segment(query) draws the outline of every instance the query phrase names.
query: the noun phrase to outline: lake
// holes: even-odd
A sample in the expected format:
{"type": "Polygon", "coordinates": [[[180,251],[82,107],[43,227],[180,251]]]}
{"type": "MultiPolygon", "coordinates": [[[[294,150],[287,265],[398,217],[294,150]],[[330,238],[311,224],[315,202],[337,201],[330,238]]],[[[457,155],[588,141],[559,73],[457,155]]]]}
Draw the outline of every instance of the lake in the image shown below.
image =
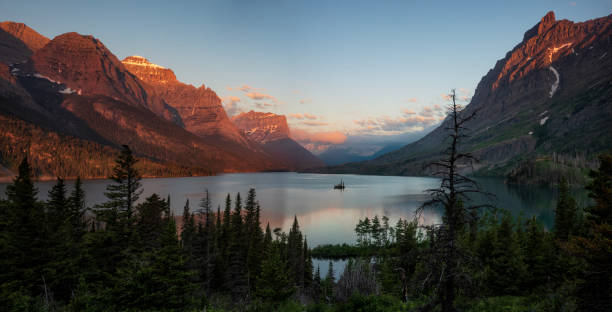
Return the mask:
{"type": "MultiPolygon", "coordinates": [[[[272,228],[280,227],[287,232],[295,215],[311,247],[319,244],[352,242],[356,239],[353,230],[359,218],[387,215],[393,223],[399,218],[413,218],[415,209],[428,198],[424,190],[438,186],[439,180],[435,178],[421,177],[405,177],[285,173],[242,173],[203,177],[165,178],[142,179],[144,191],[141,199],[155,192],[164,198],[170,194],[172,211],[177,215],[181,215],[186,200],[189,199],[192,212],[196,209],[207,188],[215,208],[219,205],[223,205],[226,194],[231,193],[233,199],[238,191],[244,200],[249,189],[255,187],[262,209],[261,213],[262,227],[269,221],[272,228]],[[331,188],[342,179],[348,187],[342,192],[331,188]]],[[[510,210],[516,215],[523,214],[526,218],[534,215],[550,229],[554,218],[555,190],[549,188],[528,186],[511,186],[503,183],[502,179],[478,179],[479,183],[484,190],[496,195],[496,206],[510,210]]],[[[84,184],[88,206],[105,202],[104,191],[110,180],[85,180],[84,184]]],[[[40,199],[45,199],[54,181],[36,182],[40,199]]],[[[425,223],[440,222],[440,211],[427,211],[422,218],[425,223]]],[[[587,197],[582,190],[574,190],[574,195],[583,207],[586,203],[587,197]]],[[[3,197],[6,184],[0,184],[0,192],[3,197]]]]}
{"type": "MultiPolygon", "coordinates": [[[[189,199],[191,210],[195,211],[207,188],[215,208],[219,205],[223,205],[227,193],[231,193],[233,199],[238,191],[244,200],[249,189],[255,187],[261,207],[262,227],[269,221],[272,229],[279,227],[288,232],[296,215],[302,231],[308,240],[310,247],[331,243],[355,242],[354,228],[360,218],[387,215],[393,224],[400,218],[413,218],[415,210],[428,198],[424,190],[437,187],[440,183],[438,178],[352,175],[312,174],[288,173],[241,173],[204,177],[162,178],[142,179],[144,191],[141,200],[155,192],[164,198],[170,194],[172,211],[177,215],[182,215],[185,200],[189,199]],[[342,179],[347,187],[344,191],[333,190],[332,186],[342,179]]],[[[536,216],[548,229],[553,225],[556,191],[550,188],[529,186],[514,186],[505,184],[502,179],[482,178],[477,180],[483,189],[495,195],[495,206],[509,210],[515,215],[521,214],[525,217],[536,216]]],[[[87,203],[90,207],[105,201],[104,192],[109,180],[86,180],[83,184],[86,192],[87,203]]],[[[46,199],[47,193],[54,183],[53,181],[36,182],[39,192],[39,199],[46,199]]],[[[426,211],[423,216],[423,223],[440,222],[441,211],[426,211]]],[[[585,191],[577,189],[572,191],[580,206],[584,207],[588,203],[585,191]]],[[[315,269],[319,265],[323,276],[327,271],[328,264],[326,260],[314,260],[315,269]]],[[[346,261],[334,261],[336,277],[341,273],[346,261]]],[[[4,196],[6,184],[0,184],[0,196],[4,196]]],[[[72,187],[73,181],[69,181],[68,185],[72,187]]]]}

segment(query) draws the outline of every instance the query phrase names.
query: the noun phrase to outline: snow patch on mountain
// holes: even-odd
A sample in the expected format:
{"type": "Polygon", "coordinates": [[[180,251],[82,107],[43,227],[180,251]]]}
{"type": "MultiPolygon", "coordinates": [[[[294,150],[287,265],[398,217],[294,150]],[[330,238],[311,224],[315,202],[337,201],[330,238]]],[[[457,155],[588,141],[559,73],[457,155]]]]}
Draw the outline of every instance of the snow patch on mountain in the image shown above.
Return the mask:
{"type": "Polygon", "coordinates": [[[549,93],[549,97],[553,98],[552,97],[558,89],[560,80],[560,76],[558,72],[553,66],[549,66],[548,68],[552,71],[556,78],[556,81],[551,85],[551,89],[549,93]]]}

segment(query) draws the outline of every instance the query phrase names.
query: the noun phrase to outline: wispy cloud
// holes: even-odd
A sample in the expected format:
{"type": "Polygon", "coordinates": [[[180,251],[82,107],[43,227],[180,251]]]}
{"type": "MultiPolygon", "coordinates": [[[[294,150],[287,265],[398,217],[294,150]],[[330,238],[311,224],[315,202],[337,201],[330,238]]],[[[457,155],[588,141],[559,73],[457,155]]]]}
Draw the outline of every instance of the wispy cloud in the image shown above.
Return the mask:
{"type": "Polygon", "coordinates": [[[302,99],[298,102],[301,104],[308,104],[312,102],[312,100],[308,98],[306,99],[302,99]]]}
{"type": "Polygon", "coordinates": [[[327,149],[332,145],[342,144],[346,141],[347,137],[343,132],[335,131],[313,132],[298,128],[291,130],[291,137],[302,145],[309,150],[316,153],[325,151],[327,149]]]}
{"type": "Polygon", "coordinates": [[[255,91],[254,92],[250,92],[246,94],[246,96],[254,100],[272,99],[273,100],[276,98],[272,96],[271,95],[262,93],[255,91]]]}
{"type": "Polygon", "coordinates": [[[326,122],[316,121],[305,121],[301,122],[302,125],[311,126],[325,126],[330,124],[326,122]]]}
{"type": "Polygon", "coordinates": [[[222,97],[222,102],[227,114],[230,116],[233,116],[243,111],[242,110],[239,106],[238,103],[242,101],[239,97],[233,96],[222,97]]]}

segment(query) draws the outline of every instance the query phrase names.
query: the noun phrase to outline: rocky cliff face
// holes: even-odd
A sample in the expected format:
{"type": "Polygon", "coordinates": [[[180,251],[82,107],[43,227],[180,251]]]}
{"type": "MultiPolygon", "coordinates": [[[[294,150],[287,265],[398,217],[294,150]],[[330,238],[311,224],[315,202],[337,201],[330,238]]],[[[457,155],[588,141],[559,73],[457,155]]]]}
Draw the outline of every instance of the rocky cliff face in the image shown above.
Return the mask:
{"type": "Polygon", "coordinates": [[[203,85],[197,88],[191,85],[179,82],[172,70],[149,62],[146,58],[139,56],[129,56],[122,61],[126,68],[133,74],[150,85],[153,91],[177,111],[186,129],[191,132],[202,137],[218,136],[226,140],[238,143],[252,149],[257,149],[257,146],[250,142],[243,136],[229,119],[222,105],[221,100],[214,91],[203,85]]]}
{"type": "MultiPolygon", "coordinates": [[[[482,169],[512,168],[522,158],[545,156],[554,153],[570,155],[578,153],[591,157],[612,145],[612,135],[605,130],[612,128],[612,54],[612,15],[580,23],[556,19],[553,12],[549,12],[532,28],[525,33],[523,40],[500,60],[480,81],[470,102],[464,109],[463,114],[470,114],[477,110],[477,117],[468,125],[470,137],[463,142],[462,148],[480,158],[482,169]]],[[[445,129],[450,121],[446,121],[421,140],[371,161],[330,168],[334,172],[358,172],[411,175],[424,173],[422,165],[440,157],[447,134],[445,129]]]]}
{"type": "Polygon", "coordinates": [[[271,113],[249,111],[249,112],[240,114],[232,118],[232,120],[237,127],[241,130],[250,138],[259,143],[265,143],[289,137],[289,129],[285,115],[278,115],[271,113]]]}
{"type": "Polygon", "coordinates": [[[0,23],[0,62],[4,63],[8,65],[16,63],[20,63],[26,61],[31,55],[33,53],[41,48],[49,42],[49,39],[43,36],[24,24],[7,21],[0,23]]]}
{"type": "Polygon", "coordinates": [[[291,170],[322,167],[324,163],[310,152],[289,137],[290,132],[286,116],[269,113],[249,111],[233,117],[232,120],[243,133],[252,140],[261,144],[266,152],[271,155],[285,167],[281,168],[291,170]]]}
{"type": "MultiPolygon", "coordinates": [[[[26,63],[0,66],[0,115],[5,114],[62,135],[68,135],[113,148],[127,143],[140,156],[157,163],[166,163],[173,169],[165,171],[159,167],[160,174],[174,171],[208,173],[266,170],[277,167],[273,159],[256,144],[258,152],[217,135],[204,138],[185,129],[178,112],[164,101],[155,85],[143,81],[133,74],[96,38],[75,33],[68,33],[56,37],[31,55],[26,63]]],[[[156,76],[158,86],[164,80],[173,85],[180,85],[170,70],[165,70],[171,74],[167,79],[160,75],[156,76]]],[[[220,112],[239,137],[246,140],[227,118],[219,102],[220,112]]],[[[14,155],[8,156],[20,158],[21,151],[14,151],[14,155]]],[[[212,93],[218,99],[211,90],[203,88],[208,93],[212,93]]]]}
{"type": "Polygon", "coordinates": [[[86,36],[73,32],[57,36],[46,45],[34,53],[26,64],[17,68],[23,72],[63,84],[67,87],[82,95],[104,95],[124,102],[131,105],[145,107],[162,117],[168,120],[176,122],[180,120],[174,111],[160,98],[149,92],[147,85],[142,83],[137,77],[130,73],[116,57],[97,39],[92,36],[86,36]]]}

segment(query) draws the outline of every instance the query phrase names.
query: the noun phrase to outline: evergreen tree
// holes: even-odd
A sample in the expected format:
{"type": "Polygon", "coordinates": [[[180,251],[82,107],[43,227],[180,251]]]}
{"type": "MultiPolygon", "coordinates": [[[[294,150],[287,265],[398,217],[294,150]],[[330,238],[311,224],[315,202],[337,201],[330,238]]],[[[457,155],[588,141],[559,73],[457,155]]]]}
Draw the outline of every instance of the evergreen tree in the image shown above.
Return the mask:
{"type": "Polygon", "coordinates": [[[77,177],[75,182],[73,191],[68,199],[69,207],[69,214],[70,222],[75,233],[79,237],[83,235],[87,229],[87,223],[85,219],[86,204],[85,201],[85,192],[82,187],[82,182],[80,177],[77,177]]]}
{"type": "Polygon", "coordinates": [[[255,294],[266,301],[270,302],[281,302],[289,298],[294,293],[294,289],[285,265],[282,260],[278,249],[273,247],[267,254],[262,264],[262,269],[259,277],[257,280],[257,285],[255,294]]]}
{"type": "Polygon", "coordinates": [[[488,280],[489,289],[496,295],[518,295],[520,288],[520,281],[522,281],[525,275],[525,267],[519,243],[513,230],[512,218],[510,214],[506,213],[502,219],[496,234],[496,239],[493,245],[488,280]]]}
{"type": "Polygon", "coordinates": [[[554,228],[555,238],[566,242],[575,225],[577,214],[577,205],[575,200],[571,197],[567,180],[563,177],[559,182],[557,203],[555,211],[555,221],[554,228]]]}
{"type": "Polygon", "coordinates": [[[46,225],[50,227],[50,232],[53,233],[57,231],[60,226],[69,219],[69,210],[68,203],[66,186],[63,179],[58,177],[55,185],[49,190],[48,195],[48,199],[47,204],[49,219],[46,225]]]}
{"type": "Polygon", "coordinates": [[[248,243],[246,251],[247,261],[247,281],[250,288],[254,288],[255,284],[254,282],[259,274],[261,267],[262,256],[261,252],[262,247],[261,247],[263,236],[259,219],[259,206],[256,200],[256,194],[255,189],[251,188],[248,194],[245,206],[246,213],[245,220],[245,233],[248,240],[248,243]]]}
{"type": "Polygon", "coordinates": [[[303,281],[304,273],[304,263],[303,254],[302,235],[300,231],[297,216],[294,216],[294,221],[289,233],[287,250],[288,254],[288,264],[290,269],[292,273],[292,279],[296,286],[303,286],[304,280],[303,281]]]}
{"type": "Polygon", "coordinates": [[[182,254],[176,231],[176,225],[172,216],[164,221],[160,234],[156,240],[157,248],[139,254],[125,266],[119,268],[111,298],[116,310],[150,310],[171,309],[184,310],[195,307],[193,296],[194,285],[191,281],[192,273],[187,269],[185,260],[182,254]]]}
{"type": "Polygon", "coordinates": [[[585,261],[586,265],[583,269],[582,281],[579,285],[578,294],[580,310],[585,311],[608,311],[612,303],[612,154],[599,155],[600,165],[599,170],[590,172],[591,182],[586,186],[590,197],[595,203],[585,209],[587,217],[585,233],[573,238],[567,247],[571,252],[585,261]]]}
{"type": "Polygon", "coordinates": [[[113,227],[120,222],[125,226],[129,227],[133,220],[133,208],[134,204],[138,199],[142,192],[140,181],[141,177],[135,166],[138,160],[133,156],[132,152],[128,146],[124,145],[113,169],[113,173],[110,178],[114,183],[107,186],[105,194],[109,201],[102,205],[97,207],[99,213],[108,226],[113,227]]]}
{"type": "Polygon", "coordinates": [[[373,219],[372,218],[371,229],[373,243],[378,247],[382,246],[381,233],[381,226],[380,221],[378,217],[378,215],[375,215],[373,219]]]}
{"type": "Polygon", "coordinates": [[[304,262],[303,267],[304,267],[303,272],[304,273],[303,280],[303,284],[306,288],[311,286],[313,281],[313,266],[312,257],[311,257],[306,238],[304,238],[302,257],[304,262]]]}
{"type": "Polygon", "coordinates": [[[158,247],[159,240],[159,236],[162,231],[165,221],[163,218],[166,207],[166,201],[165,201],[155,193],[145,199],[146,200],[136,206],[137,216],[137,222],[135,226],[137,237],[136,236],[137,242],[131,247],[134,249],[145,249],[150,250],[158,247]]]}
{"type": "Polygon", "coordinates": [[[554,261],[552,255],[553,251],[549,242],[547,233],[543,230],[542,226],[538,223],[535,216],[527,221],[527,224],[525,236],[525,244],[524,259],[526,267],[528,273],[525,277],[525,288],[531,290],[538,289],[546,285],[547,282],[550,278],[550,267],[554,261]]]}
{"type": "Polygon", "coordinates": [[[228,252],[229,258],[229,266],[227,272],[228,276],[226,280],[227,284],[227,288],[231,290],[234,299],[239,300],[244,299],[248,291],[248,283],[245,269],[246,261],[244,252],[245,244],[245,231],[243,230],[242,209],[242,202],[240,196],[240,192],[236,195],[234,212],[232,213],[230,227],[231,233],[230,244],[228,252]]]}
{"type": "Polygon", "coordinates": [[[333,265],[332,261],[329,261],[328,270],[325,279],[323,283],[323,292],[327,302],[331,302],[333,299],[334,292],[333,294],[335,283],[335,279],[333,265]]]}
{"type": "Polygon", "coordinates": [[[44,284],[42,270],[48,262],[50,258],[47,252],[48,242],[44,224],[45,216],[43,205],[36,200],[37,191],[31,179],[31,168],[25,156],[19,166],[18,175],[6,189],[8,212],[5,237],[6,245],[2,247],[1,264],[5,269],[1,270],[0,278],[3,282],[0,291],[2,299],[0,305],[6,307],[12,305],[13,295],[18,293],[37,296],[43,292],[44,284]]]}

